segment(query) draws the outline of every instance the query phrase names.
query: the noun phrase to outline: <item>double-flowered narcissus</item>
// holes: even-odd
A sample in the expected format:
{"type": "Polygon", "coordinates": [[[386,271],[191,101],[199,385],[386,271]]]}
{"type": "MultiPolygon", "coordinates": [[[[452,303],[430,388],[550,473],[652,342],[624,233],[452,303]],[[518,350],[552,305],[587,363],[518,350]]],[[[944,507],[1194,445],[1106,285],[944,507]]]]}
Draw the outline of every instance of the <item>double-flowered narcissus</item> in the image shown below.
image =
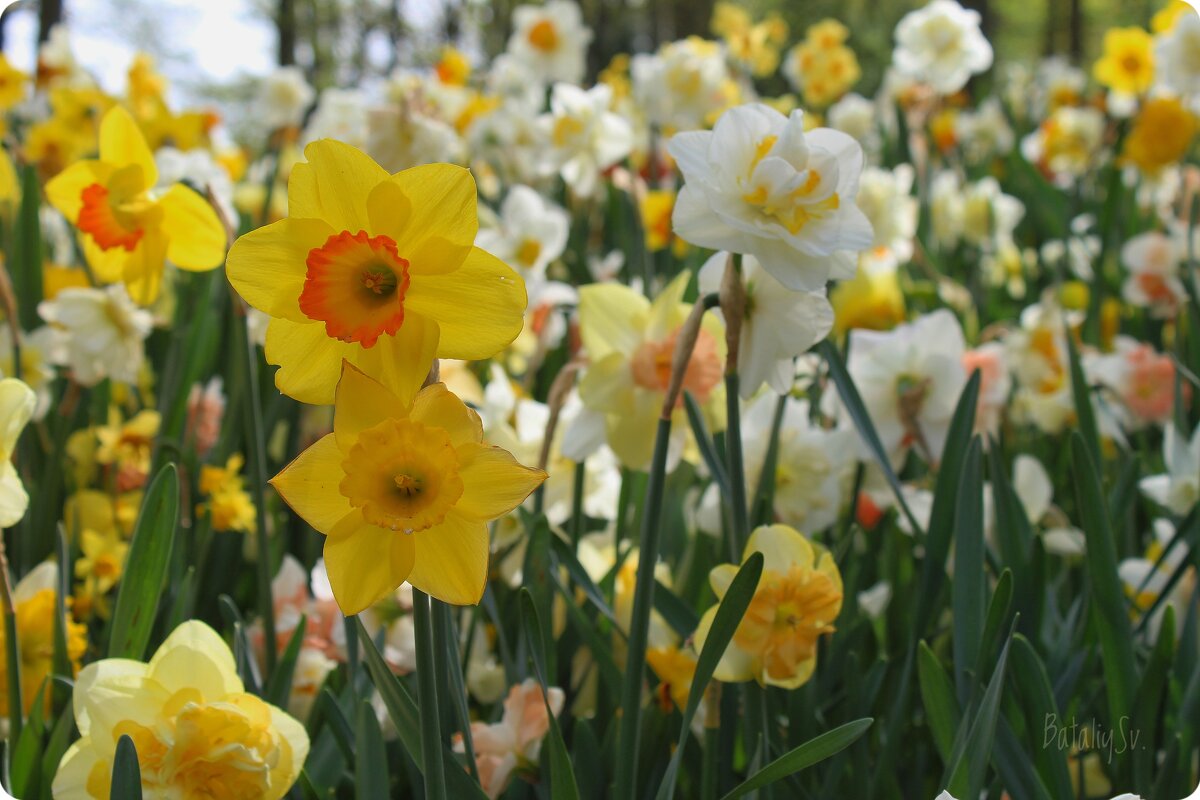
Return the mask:
{"type": "MultiPolygon", "coordinates": [[[[821,635],[834,632],[833,623],[841,611],[843,590],[840,573],[831,554],[815,547],[800,533],[784,524],[756,528],[747,544],[742,562],[756,551],[764,555],[764,567],[756,592],[714,674],[715,679],[728,682],[756,681],[760,684],[793,689],[808,681],[816,667],[817,641],[821,635]]],[[[738,569],[735,564],[716,566],[710,573],[710,584],[718,598],[722,600],[738,569]]],[[[701,652],[719,606],[714,606],[702,618],[695,634],[695,650],[701,652]]]]}
{"type": "Polygon", "coordinates": [[[275,382],[281,391],[307,404],[331,404],[344,358],[400,394],[411,394],[423,381],[435,357],[472,360],[490,358],[513,341],[522,328],[527,298],[522,278],[494,256],[474,246],[478,226],[476,185],[468,170],[447,164],[430,164],[390,175],[361,150],[332,140],[318,140],[305,149],[306,162],[293,167],[288,184],[289,217],[241,237],[230,251],[227,267],[230,282],[248,303],[271,317],[266,336],[266,360],[280,367],[275,382]]]}
{"type": "Polygon", "coordinates": [[[357,614],[397,588],[404,581],[438,599],[460,605],[479,603],[486,583],[489,547],[488,522],[514,509],[546,478],[545,472],[520,465],[506,450],[484,444],[480,418],[440,382],[400,396],[346,361],[335,393],[334,430],[300,455],[270,482],[292,509],[326,537],[323,556],[334,596],[345,615],[357,614]]]}
{"type": "Polygon", "coordinates": [[[133,300],[144,305],[153,302],[160,292],[165,260],[188,271],[206,271],[220,266],[227,244],[226,231],[208,201],[194,190],[177,182],[160,194],[154,189],[160,178],[153,154],[135,120],[119,105],[106,112],[99,129],[99,159],[76,162],[47,183],[46,194],[51,203],[78,228],[84,254],[95,277],[103,283],[124,282],[133,300]]]}
{"type": "Polygon", "coordinates": [[[82,737],[65,753],[53,784],[53,796],[59,800],[109,800],[112,770],[118,739],[127,734],[135,744],[142,781],[142,796],[148,800],[180,800],[184,798],[214,798],[280,800],[296,781],[310,749],[306,728],[285,712],[246,692],[230,649],[213,629],[194,619],[177,627],[147,664],[127,659],[103,659],[83,668],[76,681],[73,697],[75,720],[82,737]]]}

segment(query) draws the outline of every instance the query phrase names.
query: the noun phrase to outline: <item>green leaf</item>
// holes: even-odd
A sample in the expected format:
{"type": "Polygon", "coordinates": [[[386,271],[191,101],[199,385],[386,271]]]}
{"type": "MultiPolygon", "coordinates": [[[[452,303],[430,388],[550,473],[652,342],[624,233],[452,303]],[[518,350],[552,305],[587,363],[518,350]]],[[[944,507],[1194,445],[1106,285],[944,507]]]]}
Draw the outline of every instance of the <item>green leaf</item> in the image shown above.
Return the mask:
{"type": "Polygon", "coordinates": [[[982,791],[988,767],[991,760],[1000,702],[1005,679],[1009,649],[1014,634],[1010,631],[978,710],[971,721],[969,731],[953,760],[947,790],[956,797],[978,797],[982,791]]]}
{"type": "Polygon", "coordinates": [[[704,419],[702,410],[690,392],[684,391],[685,408],[694,439],[707,468],[725,503],[730,503],[732,494],[728,476],[722,459],[718,454],[704,419]]]}
{"type": "Polygon", "coordinates": [[[955,733],[960,723],[960,714],[950,678],[931,649],[923,641],[919,644],[918,655],[918,674],[922,698],[926,712],[925,716],[930,728],[934,742],[943,761],[948,764],[951,757],[955,733]]]}
{"type": "Polygon", "coordinates": [[[972,676],[977,667],[982,647],[985,621],[986,577],[984,569],[984,544],[982,510],[982,481],[980,440],[976,437],[970,443],[962,470],[962,476],[959,483],[955,522],[954,578],[952,589],[954,674],[959,704],[965,707],[971,694],[972,676]]]}
{"type": "Polygon", "coordinates": [[[675,751],[669,763],[657,796],[662,800],[668,800],[674,796],[676,778],[692,723],[713,674],[726,650],[755,594],[762,572],[764,559],[762,553],[754,552],[744,562],[731,582],[715,614],[697,661],[675,751]]]}
{"type": "Polygon", "coordinates": [[[1078,432],[1082,437],[1094,465],[1098,468],[1102,463],[1100,438],[1094,411],[1091,400],[1091,392],[1084,374],[1079,354],[1072,335],[1068,331],[1067,338],[1072,392],[1077,421],[1078,432]]]}
{"type": "Polygon", "coordinates": [[[993,592],[988,608],[981,640],[982,644],[975,670],[977,674],[984,674],[986,667],[986,662],[990,660],[992,654],[1000,643],[998,639],[1010,610],[1013,592],[1013,576],[1011,571],[1006,569],[1002,572],[993,592]]]}
{"type": "Polygon", "coordinates": [[[143,796],[139,763],[133,740],[127,735],[122,735],[117,744],[112,770],[111,790],[110,794],[112,798],[121,798],[121,800],[141,800],[143,796]]]}
{"type": "Polygon", "coordinates": [[[363,701],[359,704],[355,734],[356,757],[355,761],[355,782],[356,796],[362,798],[386,798],[390,796],[389,778],[387,764],[387,756],[382,733],[373,708],[368,702],[363,701]]]}
{"type": "Polygon", "coordinates": [[[682,601],[667,587],[663,585],[660,581],[656,581],[656,587],[654,595],[654,607],[667,623],[679,636],[685,638],[691,635],[695,630],[700,620],[691,607],[682,601]]]}
{"type": "Polygon", "coordinates": [[[771,784],[811,766],[843,750],[862,736],[873,722],[873,718],[863,718],[845,724],[814,738],[786,753],[764,767],[724,796],[721,800],[731,800],[771,784]]]}
{"type": "MultiPolygon", "coordinates": [[[[1026,719],[1032,724],[1039,743],[1044,743],[1044,732],[1047,721],[1058,720],[1058,709],[1050,680],[1043,663],[1033,646],[1022,634],[1016,634],[1013,638],[1012,657],[1014,661],[1013,683],[1024,699],[1026,719]]],[[[1072,797],[1074,793],[1064,753],[1042,746],[1033,751],[1038,770],[1043,782],[1051,789],[1053,797],[1072,797]]]]}
{"type": "Polygon", "coordinates": [[[21,168],[20,181],[22,195],[13,233],[12,258],[9,270],[18,308],[18,316],[23,330],[30,332],[42,324],[37,308],[43,297],[43,268],[42,239],[39,214],[42,192],[36,168],[32,163],[21,168]]]}
{"type": "Polygon", "coordinates": [[[578,800],[579,794],[572,763],[564,741],[558,720],[549,703],[546,679],[546,659],[542,648],[543,636],[538,611],[532,594],[526,587],[520,590],[521,614],[527,644],[533,663],[537,680],[541,688],[550,728],[547,738],[549,742],[550,784],[551,797],[555,800],[578,800]]]}
{"type": "MultiPolygon", "coordinates": [[[[403,746],[418,768],[421,768],[421,741],[419,712],[416,704],[403,685],[384,660],[373,640],[358,617],[354,617],[354,625],[364,653],[364,664],[388,712],[403,746]]],[[[448,792],[453,798],[468,797],[486,800],[486,796],[478,784],[472,780],[465,770],[459,767],[448,748],[444,748],[444,768],[448,792]]]]}
{"type": "Polygon", "coordinates": [[[111,658],[126,658],[141,661],[144,657],[165,584],[179,514],[179,481],[175,464],[167,464],[156,475],[145,495],[135,527],[112,618],[107,655],[111,658]]]}
{"type": "Polygon", "coordinates": [[[924,538],[924,531],[909,507],[902,491],[899,481],[891,464],[889,455],[884,449],[864,404],[835,346],[828,340],[823,340],[816,348],[826,360],[839,394],[857,430],[870,449],[889,484],[899,505],[917,536],[924,538]]]}
{"type": "Polygon", "coordinates": [[[1130,622],[1124,593],[1118,571],[1116,546],[1104,496],[1092,457],[1081,433],[1073,432],[1070,441],[1072,469],[1081,521],[1086,538],[1086,555],[1091,596],[1091,619],[1099,638],[1109,705],[1110,725],[1131,712],[1136,676],[1130,622]]]}
{"type": "Polygon", "coordinates": [[[277,664],[274,672],[269,676],[265,690],[265,699],[270,703],[282,708],[286,708],[291,691],[296,665],[304,639],[308,619],[302,614],[296,626],[285,650],[277,664]]]}

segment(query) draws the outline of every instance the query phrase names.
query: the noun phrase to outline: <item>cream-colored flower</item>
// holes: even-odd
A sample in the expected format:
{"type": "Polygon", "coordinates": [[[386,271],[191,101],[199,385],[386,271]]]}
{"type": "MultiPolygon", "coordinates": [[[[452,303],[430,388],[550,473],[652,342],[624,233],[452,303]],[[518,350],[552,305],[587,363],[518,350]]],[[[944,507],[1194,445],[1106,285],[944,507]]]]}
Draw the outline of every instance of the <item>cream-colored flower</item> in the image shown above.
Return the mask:
{"type": "Polygon", "coordinates": [[[1180,515],[1187,514],[1200,498],[1200,426],[1193,434],[1190,441],[1176,427],[1173,422],[1168,422],[1164,428],[1163,447],[1163,458],[1167,472],[1143,478],[1138,485],[1143,494],[1155,502],[1180,515]]]}
{"type": "Polygon", "coordinates": [[[150,313],[137,307],[130,298],[123,284],[113,284],[104,289],[88,288],[71,288],[63,290],[52,301],[44,301],[38,306],[39,313],[44,320],[65,330],[67,338],[64,364],[72,370],[75,380],[85,386],[93,386],[105,378],[129,384],[137,383],[144,357],[143,343],[151,331],[153,319],[150,313]]]}
{"type": "Polygon", "coordinates": [[[899,23],[895,31],[896,47],[893,57],[895,65],[902,73],[928,84],[941,94],[951,94],[962,89],[971,77],[990,68],[993,61],[993,50],[980,29],[981,16],[977,11],[965,9],[953,0],[933,0],[922,8],[908,13],[899,23]]]}
{"type": "Polygon", "coordinates": [[[284,66],[276,69],[261,81],[254,107],[256,119],[267,130],[299,125],[305,112],[315,97],[315,91],[306,79],[302,70],[295,66],[284,66]]]}
{"type": "Polygon", "coordinates": [[[729,70],[723,50],[717,43],[693,36],[679,41],[663,43],[655,54],[639,54],[632,57],[630,68],[634,97],[648,123],[673,132],[694,130],[708,126],[717,115],[737,102],[739,90],[729,70]]]}
{"type": "Polygon", "coordinates": [[[575,194],[586,197],[595,191],[601,172],[627,156],[632,148],[632,129],[627,120],[609,110],[612,94],[611,87],[602,83],[587,90],[565,83],[558,83],[552,87],[549,113],[542,116],[539,123],[550,145],[548,165],[551,171],[557,171],[575,194]]]}
{"type": "Polygon", "coordinates": [[[518,185],[510,189],[501,207],[496,226],[480,227],[475,244],[519,271],[527,282],[544,278],[547,267],[561,256],[568,240],[570,218],[563,209],[528,186],[518,185]]]}
{"type": "Polygon", "coordinates": [[[36,405],[36,395],[24,382],[12,378],[0,379],[0,528],[7,528],[16,524],[24,515],[28,507],[29,497],[12,462],[17,440],[32,416],[36,405]]]}
{"type": "Polygon", "coordinates": [[[856,265],[855,253],[870,246],[873,237],[870,223],[855,203],[863,164],[863,151],[856,141],[842,132],[821,128],[805,133],[802,111],[786,117],[766,105],[754,104],[734,108],[722,115],[712,132],[687,132],[674,136],[667,146],[682,172],[685,180],[672,216],[676,234],[689,242],[714,249],[752,255],[782,284],[793,291],[821,289],[829,278],[853,278],[856,265]]]}
{"type": "Polygon", "coordinates": [[[508,42],[507,53],[525,64],[533,75],[544,84],[559,81],[575,84],[582,82],[585,70],[585,57],[593,33],[584,25],[579,5],[569,0],[550,0],[541,6],[527,5],[518,6],[513,13],[513,32],[508,42]]]}

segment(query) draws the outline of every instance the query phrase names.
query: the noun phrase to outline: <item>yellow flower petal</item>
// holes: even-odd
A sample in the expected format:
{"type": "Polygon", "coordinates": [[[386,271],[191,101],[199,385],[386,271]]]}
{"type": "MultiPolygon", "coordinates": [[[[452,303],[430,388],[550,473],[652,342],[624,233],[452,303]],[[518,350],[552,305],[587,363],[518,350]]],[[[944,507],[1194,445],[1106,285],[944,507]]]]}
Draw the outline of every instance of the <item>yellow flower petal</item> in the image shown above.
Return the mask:
{"type": "Polygon", "coordinates": [[[298,302],[307,272],[306,260],[310,251],[323,245],[334,232],[328,224],[319,219],[303,219],[292,217],[271,224],[239,237],[228,252],[227,273],[230,282],[246,302],[273,317],[279,317],[299,323],[312,322],[300,310],[298,302]]]}
{"type": "MultiPolygon", "coordinates": [[[[718,680],[726,682],[744,682],[755,678],[755,669],[754,658],[731,642],[726,648],[714,672],[714,677],[718,680]]],[[[715,605],[705,612],[693,636],[694,648],[699,654],[702,650],[719,606],[715,605]]]]}
{"type": "Polygon", "coordinates": [[[458,252],[460,262],[474,241],[478,229],[476,184],[469,170],[458,166],[439,163],[416,167],[396,173],[372,192],[368,205],[373,233],[389,235],[396,242],[400,253],[412,262],[411,267],[414,275],[445,271],[438,266],[447,262],[433,258],[415,258],[408,254],[418,252],[423,241],[436,236],[445,242],[440,251],[443,256],[458,252]],[[407,199],[406,203],[399,200],[401,196],[407,199]]]}
{"type": "Polygon", "coordinates": [[[684,322],[690,310],[683,302],[684,296],[691,279],[691,273],[685,270],[667,285],[655,298],[651,305],[647,324],[645,330],[645,338],[655,342],[664,339],[684,322]]]}
{"type": "Polygon", "coordinates": [[[206,701],[219,701],[228,695],[242,692],[245,688],[238,674],[231,650],[221,637],[210,626],[195,620],[188,620],[175,629],[162,644],[149,662],[147,674],[170,694],[186,689],[197,689],[206,701]]]}
{"type": "Polygon", "coordinates": [[[580,382],[579,389],[580,398],[587,407],[608,414],[629,414],[633,412],[634,400],[634,385],[628,359],[619,352],[610,352],[605,356],[597,358],[588,368],[580,382]]]}
{"type": "Polygon", "coordinates": [[[11,527],[23,518],[28,508],[30,498],[24,487],[19,475],[10,461],[0,462],[0,527],[5,528],[11,527]]]}
{"type": "Polygon", "coordinates": [[[812,545],[801,533],[785,525],[761,526],[753,531],[747,543],[744,558],[755,551],[764,555],[764,569],[783,573],[793,566],[812,567],[814,559],[814,553],[812,545]]]}
{"type": "Polygon", "coordinates": [[[360,349],[356,344],[347,344],[327,336],[323,324],[315,322],[302,324],[281,318],[274,318],[268,326],[265,349],[267,362],[281,366],[275,377],[275,382],[280,391],[301,402],[316,405],[328,405],[332,403],[343,359],[354,359],[360,349]]]}
{"type": "Polygon", "coordinates": [[[147,230],[133,251],[127,254],[123,264],[122,279],[131,298],[140,305],[148,305],[154,302],[160,293],[163,276],[163,269],[167,251],[167,241],[161,230],[156,228],[147,230]]]}
{"type": "MultiPolygon", "coordinates": [[[[102,741],[103,732],[111,731],[116,724],[125,719],[143,720],[152,723],[160,707],[155,698],[144,698],[144,702],[138,700],[149,668],[147,664],[127,659],[114,659],[99,660],[83,668],[76,677],[73,698],[74,709],[80,734],[85,737],[94,731],[102,734],[96,741],[102,741]]],[[[115,742],[111,742],[110,747],[115,748],[115,742]]]]}
{"type": "Polygon", "coordinates": [[[69,166],[47,182],[45,188],[47,198],[52,205],[69,220],[73,223],[77,220],[82,204],[82,191],[89,186],[97,183],[104,184],[114,171],[111,166],[98,161],[89,160],[77,162],[69,166]]]}
{"type": "Polygon", "coordinates": [[[181,184],[173,184],[160,200],[160,206],[164,213],[161,228],[168,238],[167,258],[180,269],[192,271],[206,271],[219,266],[225,256],[228,242],[226,232],[211,204],[192,189],[181,184]]]}
{"type": "Polygon", "coordinates": [[[411,404],[427,377],[438,349],[439,331],[436,323],[415,314],[408,314],[400,328],[394,335],[380,337],[373,348],[365,348],[354,346],[351,361],[366,373],[374,377],[395,394],[406,407],[411,404]]]}
{"type": "Polygon", "coordinates": [[[367,206],[367,198],[374,187],[389,177],[388,173],[363,152],[349,145],[330,139],[321,139],[308,145],[304,150],[307,163],[297,164],[292,168],[288,187],[289,217],[324,219],[336,232],[347,231],[353,233],[370,228],[367,206]]]}
{"type": "Polygon", "coordinates": [[[723,598],[738,571],[738,566],[731,564],[722,564],[712,568],[710,572],[709,579],[710,585],[714,593],[719,600],[723,598]]]}
{"type": "Polygon", "coordinates": [[[616,351],[630,357],[642,341],[642,333],[650,308],[650,302],[639,293],[625,286],[613,283],[583,285],[579,290],[580,332],[583,344],[594,361],[616,351]]]}
{"type": "Polygon", "coordinates": [[[105,251],[97,245],[90,235],[83,234],[79,237],[87,264],[98,283],[114,283],[123,281],[125,264],[131,254],[119,246],[105,251]]]}
{"type": "Polygon", "coordinates": [[[405,309],[438,323],[440,337],[437,354],[442,358],[473,360],[488,358],[507,347],[521,331],[527,298],[524,282],[519,275],[493,256],[474,247],[459,269],[440,275],[413,275],[405,301],[405,309]]]}
{"type": "Polygon", "coordinates": [[[349,517],[326,539],[323,552],[331,588],[341,610],[348,616],[361,612],[393,591],[408,577],[413,567],[416,549],[413,535],[393,531],[364,523],[360,514],[355,513],[349,517]]]}
{"type": "Polygon", "coordinates": [[[437,383],[423,389],[416,397],[409,415],[411,419],[424,425],[444,429],[449,436],[451,443],[456,447],[464,444],[481,442],[483,437],[482,423],[478,415],[467,406],[442,383],[437,383]]]}
{"type": "Polygon", "coordinates": [[[18,438],[32,417],[36,404],[36,395],[30,387],[20,380],[13,378],[5,378],[0,381],[0,460],[7,460],[11,458],[18,438]]]}
{"type": "Polygon", "coordinates": [[[407,579],[411,585],[442,601],[457,605],[475,605],[482,597],[486,584],[489,550],[488,530],[485,524],[450,511],[442,524],[412,535],[416,545],[416,561],[407,579]]]}
{"type": "Polygon", "coordinates": [[[305,728],[298,720],[272,705],[270,707],[272,725],[281,737],[285,757],[272,767],[271,774],[272,795],[277,798],[283,797],[296,782],[307,757],[310,747],[310,741],[305,728]]]}
{"type": "Polygon", "coordinates": [[[345,451],[353,445],[361,432],[374,426],[387,419],[404,416],[406,407],[393,392],[349,362],[344,360],[335,395],[334,432],[338,447],[345,451]]]}
{"type": "Polygon", "coordinates": [[[459,459],[459,473],[464,485],[463,494],[455,506],[456,512],[485,521],[495,519],[520,505],[547,477],[544,471],[523,466],[508,452],[500,448],[471,443],[456,448],[459,459]]]}
{"type": "Polygon", "coordinates": [[[130,165],[138,165],[142,172],[142,188],[147,189],[154,186],[158,180],[158,171],[151,151],[147,144],[137,123],[125,109],[119,106],[115,106],[106,113],[101,122],[99,134],[99,148],[100,160],[118,169],[130,165]]]}
{"type": "Polygon", "coordinates": [[[333,434],[328,434],[304,451],[269,482],[288,505],[313,528],[323,533],[329,533],[339,521],[346,517],[352,510],[348,500],[340,494],[338,487],[343,475],[342,462],[345,458],[333,434]]]}

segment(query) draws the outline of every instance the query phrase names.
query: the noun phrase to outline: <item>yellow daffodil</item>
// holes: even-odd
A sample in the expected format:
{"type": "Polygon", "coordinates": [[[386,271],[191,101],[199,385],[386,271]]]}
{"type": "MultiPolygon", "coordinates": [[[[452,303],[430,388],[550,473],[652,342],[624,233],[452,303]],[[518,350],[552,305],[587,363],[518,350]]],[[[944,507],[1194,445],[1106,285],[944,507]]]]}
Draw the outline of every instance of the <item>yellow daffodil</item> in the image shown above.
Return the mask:
{"type": "MultiPolygon", "coordinates": [[[[834,630],[833,623],[841,611],[843,589],[840,573],[831,555],[825,551],[819,551],[799,532],[783,524],[756,528],[747,544],[742,562],[756,551],[764,555],[764,567],[756,592],[714,674],[717,679],[728,682],[756,681],[761,684],[793,689],[807,682],[815,669],[818,637],[834,630]]],[[[723,598],[738,569],[737,565],[725,564],[715,567],[710,574],[710,583],[719,600],[723,598]]],[[[701,652],[718,607],[714,605],[702,618],[695,634],[695,650],[701,652]]]]}
{"type": "MultiPolygon", "coordinates": [[[[13,601],[16,620],[18,651],[20,659],[20,680],[24,710],[28,713],[32,708],[38,692],[53,669],[54,631],[57,603],[58,569],[53,562],[44,562],[24,577],[13,590],[13,601]]],[[[66,621],[67,653],[74,669],[78,669],[80,659],[86,649],[86,632],[84,626],[73,622],[69,615],[66,621]]],[[[7,685],[8,677],[5,659],[0,659],[0,714],[7,715],[9,711],[7,685]]],[[[6,634],[0,625],[0,647],[3,647],[6,634]]]]}
{"type": "Polygon", "coordinates": [[[244,480],[240,474],[244,459],[239,453],[228,458],[225,467],[206,465],[201,468],[199,487],[201,493],[207,495],[208,499],[198,507],[198,513],[207,513],[210,517],[213,530],[220,532],[238,531],[251,534],[256,531],[255,505],[244,488],[244,480]]]}
{"type": "Polygon", "coordinates": [[[80,539],[82,555],[75,565],[76,577],[82,579],[88,584],[89,594],[102,595],[108,592],[121,578],[129,545],[115,530],[102,532],[86,529],[82,531],[80,539]]]}
{"type": "Polygon", "coordinates": [[[671,242],[673,237],[671,219],[675,203],[675,192],[668,190],[651,190],[646,192],[640,203],[640,208],[646,246],[649,251],[656,252],[665,249],[671,242]]]}
{"type": "Polygon", "coordinates": [[[442,49],[439,60],[435,66],[435,73],[441,83],[456,86],[463,86],[467,84],[471,74],[471,64],[466,55],[453,46],[447,46],[442,49]]]}
{"type": "Polygon", "coordinates": [[[26,84],[28,79],[27,75],[13,66],[4,55],[0,54],[0,110],[7,110],[20,103],[24,97],[26,84]]]}
{"type": "Polygon", "coordinates": [[[136,746],[144,795],[150,798],[254,798],[258,800],[280,800],[296,781],[309,751],[309,739],[302,724],[279,709],[244,691],[231,650],[216,632],[200,621],[187,621],[174,630],[147,664],[125,659],[105,659],[85,667],[77,678],[73,697],[75,718],[82,738],[66,750],[53,781],[53,795],[60,800],[108,800],[117,741],[128,734],[136,746]]]}
{"type": "Polygon", "coordinates": [[[117,106],[106,113],[100,127],[99,160],[81,161],[71,165],[46,185],[47,198],[79,229],[86,258],[97,278],[105,283],[124,282],[133,300],[147,305],[159,295],[165,259],[187,271],[206,271],[219,266],[225,251],[226,234],[214,210],[204,198],[185,185],[175,184],[159,197],[152,193],[159,174],[152,153],[131,115],[117,106]]]}
{"type": "Polygon", "coordinates": [[[271,481],[285,501],[314,528],[326,535],[324,558],[335,599],[345,614],[357,614],[406,581],[442,601],[458,604],[478,604],[486,582],[489,546],[487,523],[517,507],[547,477],[542,471],[521,466],[507,451],[484,444],[480,418],[440,383],[400,396],[345,361],[335,397],[334,430],[304,452],[271,481]]]}
{"type": "Polygon", "coordinates": [[[157,411],[142,410],[123,423],[117,408],[110,408],[108,425],[94,428],[97,445],[94,454],[95,463],[108,467],[117,492],[124,492],[139,488],[144,484],[148,475],[155,438],[160,428],[161,418],[157,411]]]}
{"type": "MultiPolygon", "coordinates": [[[[670,378],[674,351],[679,332],[690,311],[690,305],[681,301],[691,276],[686,271],[661,291],[653,303],[631,288],[615,283],[593,284],[580,288],[579,316],[581,337],[591,362],[578,388],[586,408],[605,415],[608,444],[627,468],[642,469],[649,463],[653,448],[654,432],[670,378]]],[[[724,429],[722,373],[725,356],[724,328],[714,315],[706,315],[685,373],[683,389],[691,393],[706,412],[712,430],[724,429]]],[[[684,436],[688,425],[674,426],[684,436]]]]}
{"type": "Polygon", "coordinates": [[[344,358],[400,394],[409,396],[421,385],[435,356],[472,360],[491,357],[511,343],[521,330],[527,298],[522,278],[496,258],[473,245],[478,226],[475,183],[467,169],[436,163],[390,175],[363,152],[334,140],[319,140],[305,148],[307,162],[293,167],[288,189],[289,217],[239,238],[229,253],[228,277],[244,300],[272,317],[266,335],[266,360],[277,365],[276,384],[283,393],[310,404],[331,404],[344,358]]]}
{"type": "Polygon", "coordinates": [[[17,440],[32,417],[37,401],[34,391],[22,381],[11,378],[0,379],[0,529],[14,526],[24,515],[28,507],[29,497],[12,462],[17,440]]]}
{"type": "Polygon", "coordinates": [[[835,313],[834,330],[838,336],[855,327],[874,330],[889,330],[905,320],[905,299],[899,283],[898,267],[893,256],[885,252],[881,254],[873,253],[864,255],[860,260],[858,271],[853,279],[840,282],[830,290],[829,299],[835,313]]]}
{"type": "Polygon", "coordinates": [[[1162,97],[1149,100],[1142,106],[1124,143],[1123,157],[1148,175],[1157,175],[1161,170],[1178,162],[1187,154],[1197,132],[1197,118],[1177,98],[1162,97]]]}
{"type": "Polygon", "coordinates": [[[1140,95],[1149,89],[1153,82],[1155,72],[1154,53],[1154,38],[1146,31],[1137,27],[1114,28],[1107,31],[1104,38],[1104,52],[1093,68],[1093,76],[1097,82],[1117,93],[1128,95],[1140,95]]]}
{"type": "Polygon", "coordinates": [[[1183,14],[1192,13],[1196,10],[1184,0],[1169,0],[1168,4],[1153,15],[1151,22],[1151,31],[1156,34],[1164,33],[1173,29],[1183,14]]]}
{"type": "Polygon", "coordinates": [[[669,699],[681,712],[686,708],[697,663],[697,656],[690,647],[671,646],[649,647],[646,653],[646,661],[659,680],[660,699],[669,699]]]}

